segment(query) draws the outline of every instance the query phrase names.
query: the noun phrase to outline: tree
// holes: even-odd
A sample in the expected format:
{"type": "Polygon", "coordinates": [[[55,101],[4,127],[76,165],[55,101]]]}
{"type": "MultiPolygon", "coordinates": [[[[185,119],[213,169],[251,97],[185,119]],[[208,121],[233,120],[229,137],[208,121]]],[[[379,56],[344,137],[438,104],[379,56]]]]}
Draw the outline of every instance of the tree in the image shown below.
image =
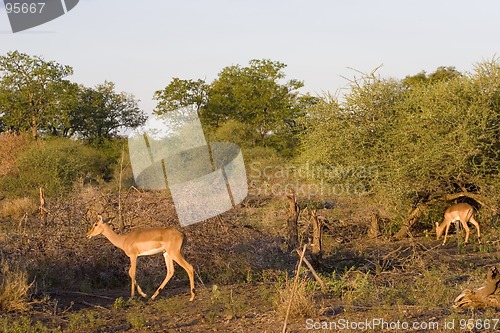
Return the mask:
{"type": "MultiPolygon", "coordinates": [[[[361,185],[365,192],[371,194],[363,199],[365,205],[377,206],[395,220],[401,222],[411,217],[407,212],[433,204],[449,205],[447,201],[465,196],[488,207],[494,207],[500,196],[500,191],[497,185],[500,179],[499,142],[500,125],[498,102],[500,94],[500,66],[497,62],[478,66],[476,72],[468,75],[459,75],[448,69],[438,71],[432,82],[416,82],[428,80],[419,74],[416,81],[409,85],[407,80],[383,79],[370,75],[354,82],[342,103],[335,100],[321,102],[311,107],[303,121],[305,129],[301,138],[301,160],[322,171],[320,176],[329,175],[325,180],[333,184],[361,185]],[[445,72],[452,75],[440,75],[445,72]],[[351,172],[333,172],[346,170],[351,172]]],[[[356,192],[346,192],[345,196],[356,195],[356,192]]]]}
{"type": "Polygon", "coordinates": [[[51,105],[52,111],[50,112],[51,116],[46,121],[43,127],[44,131],[53,136],[70,137],[75,134],[75,129],[72,125],[72,118],[78,106],[79,100],[79,94],[84,87],[64,79],[57,87],[57,89],[53,93],[54,103],[51,105]]]}
{"type": "Polygon", "coordinates": [[[177,78],[173,78],[171,82],[162,90],[159,90],[154,93],[154,99],[158,101],[157,105],[154,112],[160,115],[180,108],[194,105],[199,114],[201,108],[206,105],[207,99],[207,94],[208,86],[204,80],[184,80],[177,78]]]}
{"type": "Polygon", "coordinates": [[[302,87],[303,83],[297,80],[285,80],[285,75],[283,71],[286,65],[280,62],[265,60],[251,60],[248,66],[244,67],[239,65],[230,66],[225,68],[219,73],[218,78],[209,84],[202,80],[183,80],[175,77],[163,90],[156,91],[154,97],[158,102],[155,113],[162,114],[183,107],[194,105],[205,128],[219,140],[226,133],[231,135],[232,139],[252,145],[267,145],[272,146],[281,151],[290,151],[297,143],[292,139],[296,133],[296,125],[295,118],[304,112],[306,106],[314,100],[310,97],[301,99],[298,95],[298,89],[302,87]],[[239,133],[243,133],[244,137],[234,138],[239,133]]]}
{"type": "Polygon", "coordinates": [[[62,65],[52,61],[45,61],[41,56],[33,56],[13,50],[5,56],[0,56],[0,115],[5,128],[15,131],[30,131],[33,137],[37,139],[39,130],[44,128],[48,120],[53,117],[53,113],[57,111],[57,104],[56,93],[62,85],[66,84],[63,79],[73,73],[73,69],[69,66],[62,65]]]}
{"type": "Polygon", "coordinates": [[[139,107],[133,95],[125,93],[116,93],[114,83],[106,81],[102,84],[98,84],[95,88],[82,88],[79,94],[78,106],[71,115],[71,127],[84,138],[92,140],[97,139],[108,138],[117,135],[119,130],[125,128],[133,128],[141,125],[145,123],[146,117],[143,112],[139,107]]]}
{"type": "Polygon", "coordinates": [[[283,69],[287,66],[280,62],[265,60],[251,60],[247,68],[236,65],[224,68],[219,74],[218,78],[211,84],[208,96],[208,104],[201,114],[205,121],[216,127],[231,119],[250,125],[258,134],[259,140],[258,144],[265,145],[268,137],[274,135],[278,136],[287,133],[292,119],[296,118],[300,109],[297,102],[298,90],[304,84],[297,80],[282,81],[286,78],[283,69]]]}
{"type": "Polygon", "coordinates": [[[456,68],[452,66],[439,66],[435,71],[428,75],[423,71],[415,75],[405,77],[402,82],[406,87],[410,87],[415,86],[421,84],[428,85],[426,84],[431,84],[442,81],[448,81],[455,78],[461,77],[463,74],[456,70],[456,68]]]}

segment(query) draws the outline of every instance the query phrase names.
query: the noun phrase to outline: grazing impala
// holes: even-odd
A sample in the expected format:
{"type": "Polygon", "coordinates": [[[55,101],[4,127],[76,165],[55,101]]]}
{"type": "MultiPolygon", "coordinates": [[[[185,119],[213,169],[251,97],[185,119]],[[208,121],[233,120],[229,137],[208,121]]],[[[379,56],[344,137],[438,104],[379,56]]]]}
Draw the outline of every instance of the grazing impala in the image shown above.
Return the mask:
{"type": "Polygon", "coordinates": [[[136,285],[139,294],[144,297],[147,297],[135,280],[137,257],[140,256],[153,255],[162,252],[164,257],[167,271],[166,277],[151,298],[154,299],[166,285],[174,273],[174,261],[184,268],[189,276],[191,293],[190,302],[194,299],[195,295],[194,290],[194,271],[192,266],[182,256],[181,251],[185,235],[173,227],[154,228],[135,230],[125,234],[119,235],[114,232],[109,225],[104,222],[101,215],[98,215],[98,220],[86,235],[89,238],[102,234],[115,246],[123,250],[130,259],[130,264],[129,275],[131,279],[131,297],[133,299],[136,285]]]}
{"type": "Polygon", "coordinates": [[[477,230],[479,243],[481,243],[480,238],[480,230],[478,222],[474,218],[473,214],[474,210],[472,206],[466,203],[459,203],[451,206],[447,208],[444,214],[444,221],[440,224],[436,223],[436,236],[439,241],[444,229],[445,231],[443,245],[445,244],[450,226],[452,222],[460,221],[466,233],[465,238],[465,243],[467,243],[470,234],[470,230],[466,222],[469,222],[475,226],[477,230]]]}

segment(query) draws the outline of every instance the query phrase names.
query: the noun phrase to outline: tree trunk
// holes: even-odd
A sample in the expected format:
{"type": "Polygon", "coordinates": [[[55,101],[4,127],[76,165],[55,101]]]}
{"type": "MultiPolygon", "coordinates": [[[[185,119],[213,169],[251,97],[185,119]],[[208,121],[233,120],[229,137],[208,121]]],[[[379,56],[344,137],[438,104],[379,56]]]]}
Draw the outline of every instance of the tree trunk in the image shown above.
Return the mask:
{"type": "Polygon", "coordinates": [[[294,250],[298,247],[298,220],[300,211],[300,207],[298,206],[294,193],[287,196],[289,203],[289,209],[287,223],[287,241],[288,251],[290,252],[294,250]]]}
{"type": "Polygon", "coordinates": [[[313,231],[313,237],[311,247],[311,254],[312,264],[317,270],[320,266],[320,261],[322,258],[322,221],[318,218],[317,214],[317,210],[312,210],[311,215],[311,220],[313,231]]]}
{"type": "Polygon", "coordinates": [[[374,213],[371,218],[370,226],[368,230],[368,237],[371,238],[377,238],[379,235],[379,223],[378,225],[379,219],[378,214],[374,213]]]}
{"type": "Polygon", "coordinates": [[[38,125],[37,118],[35,114],[32,114],[31,125],[31,133],[34,140],[37,140],[38,138],[38,125]]]}

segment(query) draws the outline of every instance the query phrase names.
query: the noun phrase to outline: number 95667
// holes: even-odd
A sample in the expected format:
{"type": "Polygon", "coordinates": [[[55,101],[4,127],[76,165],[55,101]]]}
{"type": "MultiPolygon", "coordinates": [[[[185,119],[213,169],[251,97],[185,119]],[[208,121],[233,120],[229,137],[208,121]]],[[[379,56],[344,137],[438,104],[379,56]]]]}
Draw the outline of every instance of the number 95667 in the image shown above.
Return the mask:
{"type": "Polygon", "coordinates": [[[45,3],[43,2],[34,3],[20,2],[6,2],[5,5],[6,12],[9,14],[13,13],[16,14],[22,13],[25,14],[33,14],[40,13],[42,12],[45,5],[45,3]]]}

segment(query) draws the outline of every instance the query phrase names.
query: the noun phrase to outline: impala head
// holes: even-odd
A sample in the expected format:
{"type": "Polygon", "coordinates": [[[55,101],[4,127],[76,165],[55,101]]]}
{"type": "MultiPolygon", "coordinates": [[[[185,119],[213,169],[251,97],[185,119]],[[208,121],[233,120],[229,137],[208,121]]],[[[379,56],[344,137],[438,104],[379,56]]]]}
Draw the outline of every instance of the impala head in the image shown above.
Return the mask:
{"type": "Polygon", "coordinates": [[[101,215],[98,215],[98,219],[93,225],[86,235],[87,238],[89,238],[100,235],[104,230],[104,223],[103,219],[101,215]]]}
{"type": "Polygon", "coordinates": [[[441,229],[439,224],[438,222],[434,223],[436,224],[436,239],[439,240],[443,233],[445,227],[444,225],[441,229]]]}

